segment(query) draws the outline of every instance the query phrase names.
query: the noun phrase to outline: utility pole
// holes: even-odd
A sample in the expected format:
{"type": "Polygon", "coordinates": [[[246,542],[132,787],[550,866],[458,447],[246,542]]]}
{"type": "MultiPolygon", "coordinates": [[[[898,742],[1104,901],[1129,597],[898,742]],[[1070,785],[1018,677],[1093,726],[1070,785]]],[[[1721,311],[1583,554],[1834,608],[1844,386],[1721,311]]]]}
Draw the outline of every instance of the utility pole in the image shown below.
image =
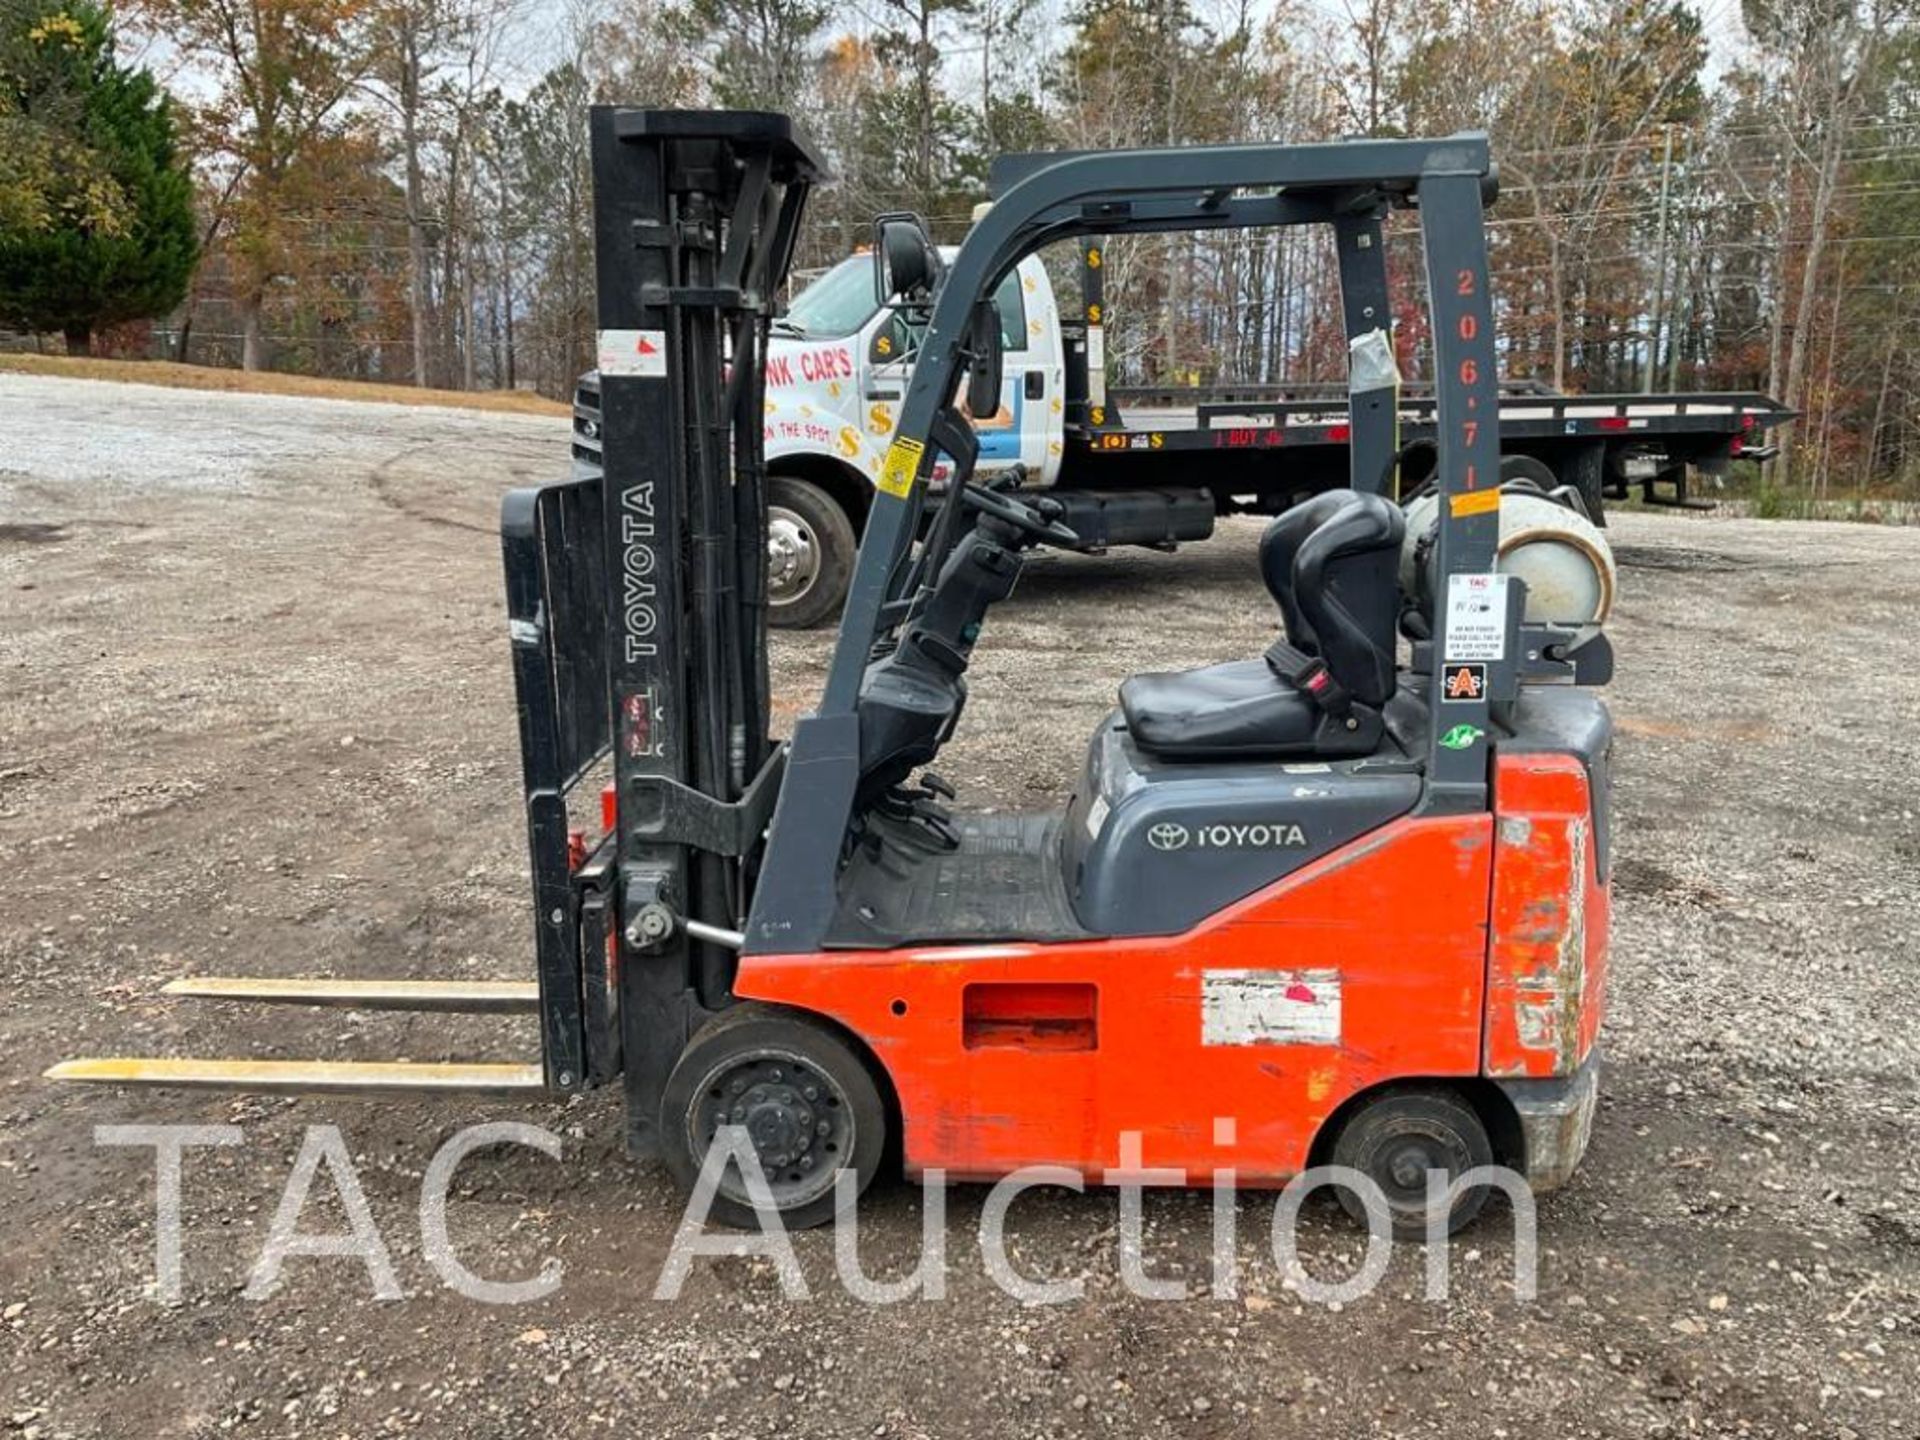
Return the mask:
{"type": "Polygon", "coordinates": [[[1663,126],[1664,138],[1659,198],[1655,287],[1643,373],[1643,393],[1653,393],[1665,302],[1666,262],[1668,218],[1673,142],[1673,125],[1669,122],[1663,126]]]}

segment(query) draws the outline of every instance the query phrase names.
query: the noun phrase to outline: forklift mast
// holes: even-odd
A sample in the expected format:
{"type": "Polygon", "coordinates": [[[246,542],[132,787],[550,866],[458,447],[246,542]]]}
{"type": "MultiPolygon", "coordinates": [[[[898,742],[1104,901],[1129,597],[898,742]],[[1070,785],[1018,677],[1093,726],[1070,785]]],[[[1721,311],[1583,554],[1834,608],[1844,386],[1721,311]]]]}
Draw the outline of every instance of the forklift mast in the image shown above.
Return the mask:
{"type": "Polygon", "coordinates": [[[785,756],[769,742],[763,354],[807,197],[826,171],[784,115],[593,108],[591,125],[603,475],[511,493],[504,504],[503,531],[535,901],[544,1063],[548,1088],[567,1092],[626,1076],[637,1147],[645,1150],[661,1084],[685,1036],[725,1003],[752,884],[750,855],[765,827],[785,756]],[[605,839],[584,861],[570,842],[583,801],[609,781],[605,839]]]}

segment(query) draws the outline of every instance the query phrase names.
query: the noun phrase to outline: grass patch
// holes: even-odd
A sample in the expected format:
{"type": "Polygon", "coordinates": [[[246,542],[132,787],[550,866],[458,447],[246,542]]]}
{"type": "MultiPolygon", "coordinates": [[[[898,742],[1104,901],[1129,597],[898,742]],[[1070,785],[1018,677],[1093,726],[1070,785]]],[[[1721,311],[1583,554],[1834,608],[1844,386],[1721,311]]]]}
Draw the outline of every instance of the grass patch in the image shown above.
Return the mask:
{"type": "Polygon", "coordinates": [[[171,362],[48,356],[23,353],[0,353],[0,372],[78,379],[137,383],[196,390],[321,398],[545,416],[569,416],[569,406],[531,393],[516,391],[467,392],[427,389],[405,385],[361,382],[300,375],[187,365],[171,362]]]}
{"type": "Polygon", "coordinates": [[[1822,499],[1804,490],[1760,484],[1744,501],[1734,498],[1734,506],[1743,504],[1747,515],[1755,519],[1831,521],[1871,524],[1911,525],[1920,524],[1920,504],[1894,496],[1855,493],[1822,499]]]}

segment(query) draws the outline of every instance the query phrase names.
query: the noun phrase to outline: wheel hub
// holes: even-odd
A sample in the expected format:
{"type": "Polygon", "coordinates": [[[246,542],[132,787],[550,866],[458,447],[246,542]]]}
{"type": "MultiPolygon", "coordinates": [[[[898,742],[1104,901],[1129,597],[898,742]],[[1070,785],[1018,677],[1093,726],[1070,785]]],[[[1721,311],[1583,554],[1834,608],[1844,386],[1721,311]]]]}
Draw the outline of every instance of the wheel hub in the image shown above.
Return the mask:
{"type": "Polygon", "coordinates": [[[804,1159],[809,1166],[813,1163],[809,1151],[812,1142],[814,1119],[799,1090],[789,1084],[758,1084],[746,1093],[744,1106],[735,1106],[734,1115],[737,1124],[743,1122],[764,1165],[783,1166],[804,1159]]]}
{"type": "Polygon", "coordinates": [[[790,604],[802,597],[812,588],[820,569],[820,547],[812,529],[797,513],[774,505],[768,511],[768,572],[769,598],[772,604],[790,604]]]}
{"type": "MultiPolygon", "coordinates": [[[[694,1118],[700,1149],[714,1140],[723,1124],[743,1128],[777,1204],[783,1208],[806,1202],[832,1185],[835,1170],[852,1157],[853,1111],[835,1084],[808,1062],[789,1056],[763,1055],[738,1058],[710,1076],[694,1118]]],[[[749,1199],[733,1166],[720,1186],[725,1194],[744,1203],[749,1199]]]]}
{"type": "Polygon", "coordinates": [[[1417,1143],[1409,1143],[1398,1148],[1389,1162],[1388,1171],[1394,1184],[1405,1192],[1424,1191],[1428,1169],[1439,1168],[1425,1146],[1417,1143]]]}

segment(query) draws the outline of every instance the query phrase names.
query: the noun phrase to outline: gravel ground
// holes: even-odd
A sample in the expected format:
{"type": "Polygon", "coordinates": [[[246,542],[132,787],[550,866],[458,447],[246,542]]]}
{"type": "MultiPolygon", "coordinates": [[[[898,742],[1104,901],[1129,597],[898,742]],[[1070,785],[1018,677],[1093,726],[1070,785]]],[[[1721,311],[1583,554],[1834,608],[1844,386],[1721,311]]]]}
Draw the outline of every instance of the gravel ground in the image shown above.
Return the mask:
{"type": "MultiPolygon", "coordinates": [[[[183,973],[523,976],[530,961],[515,744],[493,512],[504,486],[561,472],[563,422],[0,376],[0,1070],[2,1427],[51,1436],[582,1434],[972,1436],[1920,1436],[1920,1166],[1915,1162],[1917,861],[1914,615],[1920,599],[1920,530],[1621,515],[1615,944],[1605,1101],[1576,1185],[1542,1203],[1539,1297],[1514,1298],[1505,1225],[1483,1224],[1457,1249],[1453,1299],[1424,1302],[1418,1252],[1402,1250],[1376,1293],[1337,1310],[1299,1302],[1264,1248],[1270,1198],[1241,1201],[1242,1299],[1147,1303],[1119,1286],[1113,1196],[1040,1192],[1014,1211],[1011,1248],[1027,1272],[1085,1278],[1081,1302],[1024,1310],[991,1285],[973,1241],[980,1191],[954,1192],[947,1300],[867,1308],[835,1284],[830,1236],[796,1240],[813,1299],[788,1301],[764,1261],[701,1261],[677,1304],[649,1298],[680,1209],[662,1174],[624,1157],[613,1096],[556,1104],[178,1096],[50,1087],[39,1071],[75,1053],[516,1059],[535,1043],[519,1022],[193,1008],[155,993],[183,973]],[[272,1299],[241,1296],[307,1125],[339,1125],[408,1298],[379,1304],[354,1260],[295,1258],[272,1299]],[[422,1258],[416,1209],[426,1162],[454,1129],[482,1119],[526,1119],[565,1136],[564,1159],[496,1149],[463,1166],[451,1209],[457,1246],[492,1276],[527,1277],[551,1256],[567,1267],[557,1295],[518,1307],[487,1307],[449,1293],[422,1258]],[[236,1123],[245,1143],[188,1158],[183,1295],[155,1300],[152,1155],[94,1146],[94,1124],[236,1123]]],[[[987,631],[966,726],[942,768],[974,803],[1024,807],[1059,802],[1088,733],[1128,671],[1254,655],[1272,634],[1247,523],[1178,556],[1043,557],[987,631]]],[[[1210,1236],[1206,1195],[1149,1198],[1148,1268],[1204,1286],[1210,1236]]],[[[861,1245],[875,1272],[910,1265],[921,1233],[915,1192],[883,1183],[862,1209],[861,1245]]],[[[827,638],[779,636],[775,654],[784,714],[806,705],[822,677],[827,638]]],[[[1300,1241],[1310,1269],[1333,1277],[1358,1262],[1356,1232],[1315,1204],[1300,1241]]],[[[342,1223],[320,1183],[305,1229],[342,1223]]]]}

